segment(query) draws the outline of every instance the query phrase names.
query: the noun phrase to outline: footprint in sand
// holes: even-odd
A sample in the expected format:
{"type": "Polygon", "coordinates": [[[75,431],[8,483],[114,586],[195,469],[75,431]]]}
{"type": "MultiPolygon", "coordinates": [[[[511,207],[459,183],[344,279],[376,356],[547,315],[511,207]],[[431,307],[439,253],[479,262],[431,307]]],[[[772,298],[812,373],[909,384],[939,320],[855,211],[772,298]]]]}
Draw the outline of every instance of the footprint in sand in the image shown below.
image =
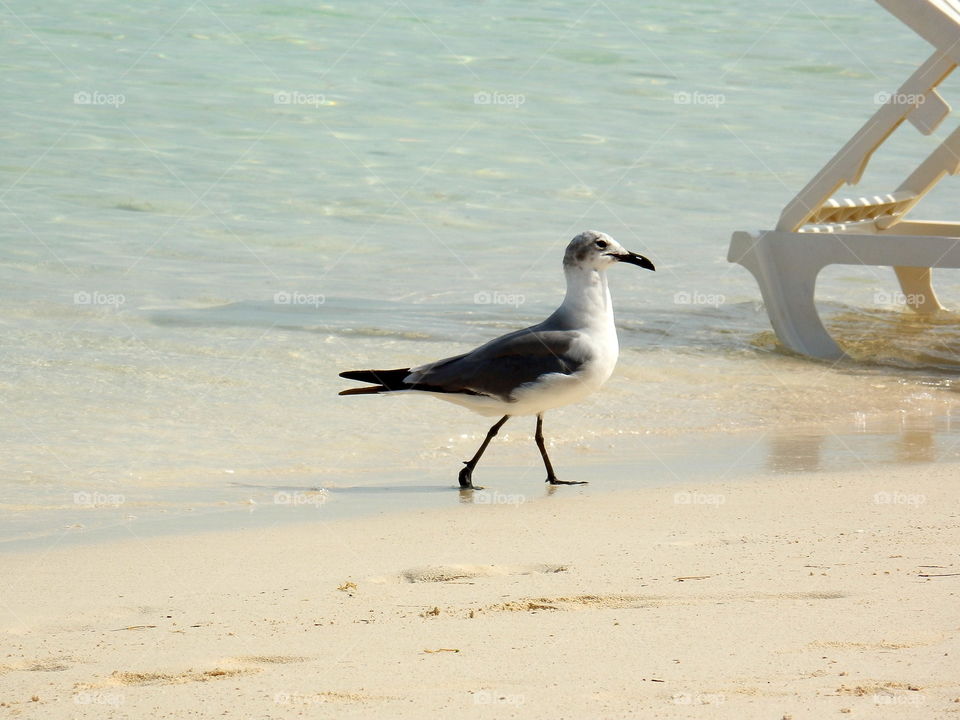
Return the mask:
{"type": "Polygon", "coordinates": [[[281,692],[274,694],[273,699],[277,705],[314,705],[320,703],[334,703],[347,704],[392,701],[401,701],[406,699],[398,696],[387,696],[373,695],[360,691],[318,691],[309,693],[297,693],[281,692]]]}
{"type": "Polygon", "coordinates": [[[511,566],[507,565],[475,565],[455,564],[457,565],[432,566],[409,569],[402,572],[398,576],[383,578],[370,578],[374,582],[387,582],[424,583],[431,582],[435,583],[450,582],[486,577],[517,575],[548,574],[564,572],[569,569],[569,565],[555,564],[538,564],[511,566]]]}
{"type": "Polygon", "coordinates": [[[232,663],[251,664],[289,664],[305,662],[311,659],[309,657],[301,656],[265,655],[253,655],[249,656],[240,656],[233,658],[228,658],[223,661],[226,664],[232,663]]]}
{"type": "Polygon", "coordinates": [[[11,663],[0,663],[0,674],[17,671],[42,672],[55,672],[68,670],[72,666],[68,663],[73,662],[72,658],[65,657],[63,658],[47,658],[36,660],[17,660],[11,663]]]}
{"type": "Polygon", "coordinates": [[[101,681],[76,683],[75,690],[93,690],[107,687],[124,686],[136,686],[181,684],[195,682],[207,682],[213,680],[258,672],[258,669],[227,668],[215,668],[207,670],[198,670],[190,669],[179,672],[150,672],[116,671],[111,673],[109,677],[101,681]]]}
{"type": "Polygon", "coordinates": [[[499,603],[482,608],[481,611],[506,612],[516,612],[542,610],[628,609],[724,602],[745,602],[792,599],[797,600],[818,600],[837,599],[845,597],[844,593],[834,592],[790,592],[786,593],[757,593],[686,596],[688,597],[620,594],[590,594],[556,597],[525,598],[499,603]]]}
{"type": "Polygon", "coordinates": [[[483,611],[506,612],[517,612],[539,610],[615,609],[654,607],[662,605],[669,599],[661,596],[644,596],[620,594],[610,595],[583,595],[546,598],[523,598],[518,600],[499,603],[482,608],[483,611]]]}
{"type": "Polygon", "coordinates": [[[225,658],[212,669],[202,670],[189,669],[177,672],[149,672],[115,671],[107,678],[101,681],[82,683],[77,683],[75,687],[79,690],[90,690],[120,685],[129,686],[180,684],[198,682],[206,682],[219,679],[257,673],[261,669],[256,665],[297,663],[308,661],[308,657],[272,655],[255,655],[225,658]]]}

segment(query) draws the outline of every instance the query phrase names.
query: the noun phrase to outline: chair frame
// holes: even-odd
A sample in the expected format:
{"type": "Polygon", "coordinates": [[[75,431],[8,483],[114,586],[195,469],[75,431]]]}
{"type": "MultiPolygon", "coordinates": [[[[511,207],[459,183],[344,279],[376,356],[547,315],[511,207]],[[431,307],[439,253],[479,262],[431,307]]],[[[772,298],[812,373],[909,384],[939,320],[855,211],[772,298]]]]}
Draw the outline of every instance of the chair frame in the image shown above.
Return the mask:
{"type": "Polygon", "coordinates": [[[932,134],[951,110],[936,88],[960,63],[960,0],[876,0],[936,48],[932,54],[785,207],[774,231],[733,232],[727,258],[746,267],[757,280],[770,320],[780,341],[794,352],[825,359],[839,359],[845,355],[826,330],[815,308],[814,296],[817,274],[828,264],[893,266],[908,307],[924,315],[943,309],[931,285],[931,267],[960,268],[960,223],[906,220],[906,216],[923,197],[945,177],[960,172],[960,127],[953,131],[914,170],[893,193],[887,195],[839,199],[832,196],[841,186],[858,184],[873,154],[905,120],[926,136],[932,134]]]}

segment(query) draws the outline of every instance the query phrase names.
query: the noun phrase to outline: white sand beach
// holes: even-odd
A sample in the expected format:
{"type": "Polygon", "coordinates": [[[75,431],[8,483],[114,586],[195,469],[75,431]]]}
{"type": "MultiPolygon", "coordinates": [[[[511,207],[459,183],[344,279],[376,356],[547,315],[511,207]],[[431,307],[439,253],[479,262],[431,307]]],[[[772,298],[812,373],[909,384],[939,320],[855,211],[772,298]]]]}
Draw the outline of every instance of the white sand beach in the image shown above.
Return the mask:
{"type": "Polygon", "coordinates": [[[486,504],[232,533],[204,533],[9,554],[0,558],[1,706],[13,718],[343,717],[596,718],[960,718],[960,516],[955,467],[907,464],[880,471],[779,476],[726,484],[668,487],[585,497],[566,490],[535,502],[511,504],[494,492],[486,504]]]}

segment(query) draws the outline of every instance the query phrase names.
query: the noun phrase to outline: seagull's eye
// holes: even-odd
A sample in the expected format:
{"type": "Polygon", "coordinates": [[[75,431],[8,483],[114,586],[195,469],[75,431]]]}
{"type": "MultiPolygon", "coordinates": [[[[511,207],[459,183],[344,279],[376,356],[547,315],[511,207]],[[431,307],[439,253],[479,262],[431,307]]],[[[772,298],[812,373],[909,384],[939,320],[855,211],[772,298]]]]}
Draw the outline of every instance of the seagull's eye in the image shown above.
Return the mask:
{"type": "Polygon", "coordinates": [[[595,242],[595,246],[600,249],[605,249],[608,245],[607,241],[602,240],[598,240],[595,242]]]}

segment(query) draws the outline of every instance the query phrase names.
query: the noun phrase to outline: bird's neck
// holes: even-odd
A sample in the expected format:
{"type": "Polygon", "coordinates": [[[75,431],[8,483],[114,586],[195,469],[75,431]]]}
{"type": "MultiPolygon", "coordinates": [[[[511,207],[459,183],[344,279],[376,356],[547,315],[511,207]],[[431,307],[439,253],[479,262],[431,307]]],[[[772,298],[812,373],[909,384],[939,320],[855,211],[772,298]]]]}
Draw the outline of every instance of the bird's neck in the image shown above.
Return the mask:
{"type": "Polygon", "coordinates": [[[575,318],[585,325],[599,325],[603,328],[613,328],[613,309],[605,272],[581,267],[565,267],[567,289],[560,311],[571,320],[575,318]]]}

